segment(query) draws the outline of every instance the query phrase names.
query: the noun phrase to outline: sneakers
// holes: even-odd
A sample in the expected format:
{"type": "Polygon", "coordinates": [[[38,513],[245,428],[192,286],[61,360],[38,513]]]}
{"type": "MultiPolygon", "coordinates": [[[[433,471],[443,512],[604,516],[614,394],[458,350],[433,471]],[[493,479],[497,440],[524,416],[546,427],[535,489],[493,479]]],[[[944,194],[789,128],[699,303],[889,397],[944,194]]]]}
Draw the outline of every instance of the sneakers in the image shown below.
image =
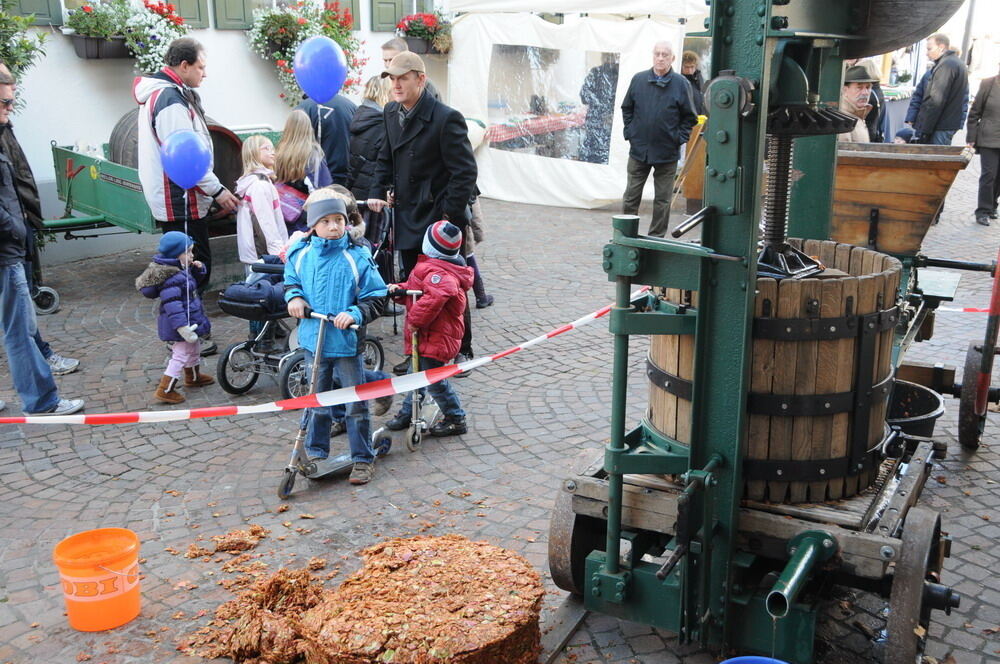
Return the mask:
{"type": "Polygon", "coordinates": [[[52,374],[56,376],[60,376],[72,373],[78,369],[80,364],[79,360],[62,356],[56,353],[54,353],[46,359],[50,367],[52,374]]]}
{"type": "Polygon", "coordinates": [[[200,356],[205,357],[217,353],[218,348],[216,343],[209,337],[199,339],[200,349],[200,356]]]}
{"type": "Polygon", "coordinates": [[[998,210],[999,209],[995,208],[988,214],[989,218],[994,220],[998,219],[998,210]]]}
{"type": "Polygon", "coordinates": [[[346,430],[346,423],[343,421],[338,421],[336,420],[332,422],[330,435],[332,437],[337,436],[343,434],[346,430]]]}
{"type": "Polygon", "coordinates": [[[467,424],[464,416],[446,416],[439,422],[430,428],[430,435],[437,437],[460,435],[467,433],[467,424]]]}
{"type": "Polygon", "coordinates": [[[494,301],[494,296],[487,294],[481,298],[477,297],[476,300],[476,308],[481,309],[486,308],[493,305],[494,301]]]}
{"type": "Polygon", "coordinates": [[[391,431],[400,431],[405,429],[411,425],[411,415],[408,413],[403,413],[401,412],[385,423],[386,428],[391,431]]]}
{"type": "MultiPolygon", "coordinates": [[[[454,363],[457,364],[468,361],[472,359],[472,355],[460,352],[459,352],[454,359],[454,363]]],[[[470,374],[470,370],[463,370],[456,374],[455,373],[455,378],[462,378],[466,377],[470,374]]]]}
{"type": "Polygon", "coordinates": [[[977,215],[975,220],[977,224],[984,226],[990,226],[990,217],[986,215],[977,215]]]}
{"type": "Polygon", "coordinates": [[[361,485],[366,484],[372,480],[374,476],[374,463],[356,462],[353,466],[349,479],[349,483],[353,485],[361,485]]]}
{"type": "Polygon", "coordinates": [[[24,413],[29,416],[50,415],[71,415],[83,409],[84,405],[84,400],[80,399],[64,399],[60,398],[53,410],[45,412],[31,413],[24,413]]]}
{"type": "Polygon", "coordinates": [[[411,356],[405,356],[401,362],[393,366],[392,369],[393,374],[399,376],[406,375],[409,371],[411,367],[411,356]]]}
{"type": "Polygon", "coordinates": [[[388,395],[374,399],[374,406],[371,413],[375,416],[380,416],[389,411],[393,403],[395,395],[388,395]]]}

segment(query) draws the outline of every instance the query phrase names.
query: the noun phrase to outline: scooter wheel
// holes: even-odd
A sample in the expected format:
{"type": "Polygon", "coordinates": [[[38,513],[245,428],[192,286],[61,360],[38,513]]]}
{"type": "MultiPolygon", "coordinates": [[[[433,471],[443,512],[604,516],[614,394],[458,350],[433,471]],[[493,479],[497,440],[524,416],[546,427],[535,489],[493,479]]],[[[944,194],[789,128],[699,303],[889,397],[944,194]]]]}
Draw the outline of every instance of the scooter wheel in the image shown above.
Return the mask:
{"type": "Polygon", "coordinates": [[[391,437],[387,436],[383,436],[375,441],[374,449],[376,457],[382,457],[388,455],[391,449],[392,441],[391,437]]]}
{"type": "Polygon", "coordinates": [[[54,313],[58,311],[60,307],[60,298],[58,294],[54,289],[40,285],[32,297],[37,316],[38,315],[45,315],[54,313]]]}
{"type": "Polygon", "coordinates": [[[422,440],[422,434],[419,428],[415,426],[411,426],[406,439],[406,444],[409,451],[413,452],[420,448],[422,440]]]}
{"type": "Polygon", "coordinates": [[[288,498],[291,494],[293,489],[296,477],[296,471],[286,468],[277,492],[278,497],[283,500],[288,498]]]}

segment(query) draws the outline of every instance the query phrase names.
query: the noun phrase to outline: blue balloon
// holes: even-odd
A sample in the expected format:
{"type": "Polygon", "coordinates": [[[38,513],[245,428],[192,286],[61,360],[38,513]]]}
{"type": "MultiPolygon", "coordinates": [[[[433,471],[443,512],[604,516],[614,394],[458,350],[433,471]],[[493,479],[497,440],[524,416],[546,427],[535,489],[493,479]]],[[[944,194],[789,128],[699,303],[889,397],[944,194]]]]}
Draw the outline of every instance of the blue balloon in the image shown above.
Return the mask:
{"type": "Polygon", "coordinates": [[[346,56],[340,46],[333,39],[323,36],[313,36],[301,43],[294,56],[293,69],[298,84],[309,97],[318,103],[325,103],[335,96],[340,90],[349,73],[346,56]]]}
{"type": "Polygon", "coordinates": [[[186,190],[194,188],[197,184],[209,171],[212,160],[212,154],[211,150],[204,140],[194,130],[179,130],[169,135],[161,146],[161,159],[164,172],[179,187],[186,190]]]}

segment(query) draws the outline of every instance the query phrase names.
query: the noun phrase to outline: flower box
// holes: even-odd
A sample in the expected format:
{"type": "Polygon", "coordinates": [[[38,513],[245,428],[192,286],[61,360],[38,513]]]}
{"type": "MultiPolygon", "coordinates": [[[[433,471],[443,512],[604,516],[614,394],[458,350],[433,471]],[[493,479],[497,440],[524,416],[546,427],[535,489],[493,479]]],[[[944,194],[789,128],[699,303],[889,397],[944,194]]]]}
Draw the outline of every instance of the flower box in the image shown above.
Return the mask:
{"type": "Polygon", "coordinates": [[[425,54],[431,51],[429,40],[421,38],[405,37],[404,38],[410,51],[417,54],[425,54]]]}
{"type": "Polygon", "coordinates": [[[116,36],[108,39],[72,34],[71,37],[76,55],[84,59],[105,59],[130,58],[134,57],[126,45],[125,38],[116,36]]]}

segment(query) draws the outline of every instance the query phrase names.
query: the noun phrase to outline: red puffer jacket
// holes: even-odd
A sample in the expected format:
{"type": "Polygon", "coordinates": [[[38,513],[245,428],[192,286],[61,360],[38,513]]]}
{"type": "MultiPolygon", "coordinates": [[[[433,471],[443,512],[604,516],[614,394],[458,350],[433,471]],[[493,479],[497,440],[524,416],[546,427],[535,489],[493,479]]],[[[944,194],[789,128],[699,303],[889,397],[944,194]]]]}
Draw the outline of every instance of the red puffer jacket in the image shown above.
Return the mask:
{"type": "Polygon", "coordinates": [[[405,349],[406,354],[411,354],[411,328],[416,326],[419,336],[419,351],[421,356],[431,358],[447,363],[451,362],[458,352],[465,329],[463,317],[467,300],[466,291],[472,286],[474,273],[472,268],[421,255],[406,282],[399,286],[408,290],[422,290],[423,294],[412,307],[408,297],[403,296],[395,297],[396,301],[408,306],[404,329],[405,349]]]}

